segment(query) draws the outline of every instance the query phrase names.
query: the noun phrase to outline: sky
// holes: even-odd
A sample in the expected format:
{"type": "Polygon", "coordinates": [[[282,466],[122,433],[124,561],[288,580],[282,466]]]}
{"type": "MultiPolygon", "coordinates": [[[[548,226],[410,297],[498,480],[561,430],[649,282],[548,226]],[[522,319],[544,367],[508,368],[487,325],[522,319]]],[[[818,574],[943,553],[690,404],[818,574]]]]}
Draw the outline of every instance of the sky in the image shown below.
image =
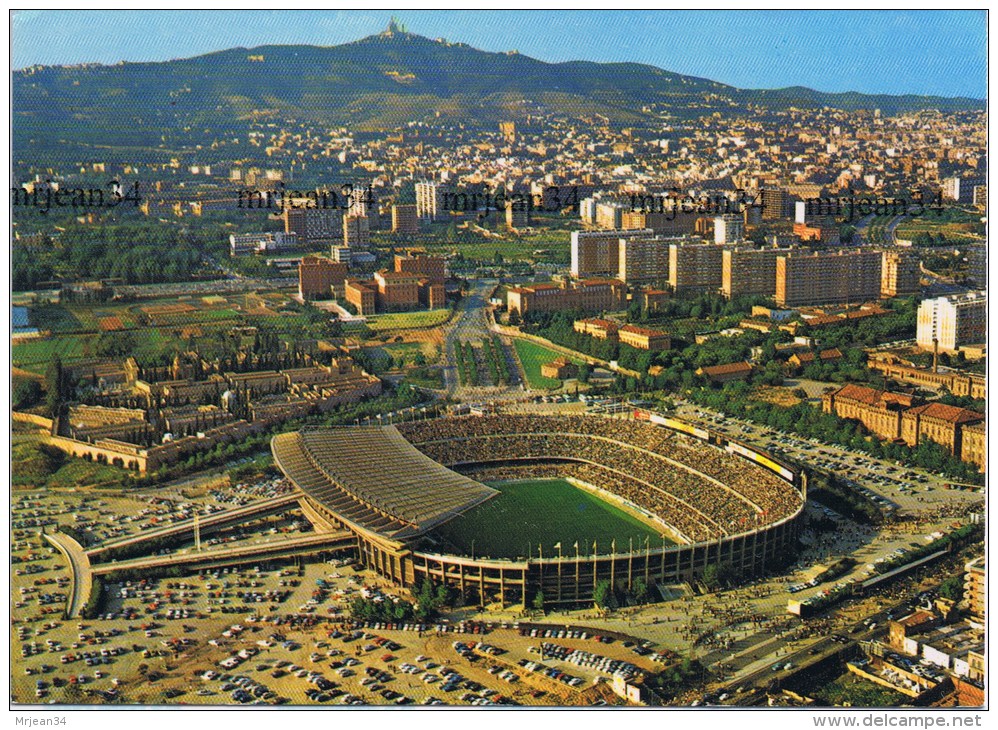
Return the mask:
{"type": "MultiPolygon", "coordinates": [[[[823,91],[987,97],[987,17],[985,11],[419,11],[395,11],[410,32],[462,42],[487,51],[516,51],[544,61],[629,61],[649,64],[674,72],[707,78],[742,88],[776,88],[799,85],[823,91]]],[[[169,60],[230,48],[275,44],[339,45],[382,31],[393,14],[390,10],[325,11],[42,11],[14,11],[12,22],[12,60],[14,69],[36,64],[169,60]]]]}

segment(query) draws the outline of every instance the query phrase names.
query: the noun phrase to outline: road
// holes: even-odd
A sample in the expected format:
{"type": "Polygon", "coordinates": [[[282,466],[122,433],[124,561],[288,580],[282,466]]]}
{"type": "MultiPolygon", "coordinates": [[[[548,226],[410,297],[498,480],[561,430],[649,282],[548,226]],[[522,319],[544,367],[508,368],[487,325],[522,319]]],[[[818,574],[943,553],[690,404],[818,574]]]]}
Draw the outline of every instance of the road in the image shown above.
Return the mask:
{"type": "Polygon", "coordinates": [[[856,234],[859,239],[868,243],[878,245],[885,244],[892,245],[896,245],[896,228],[907,218],[907,214],[898,215],[891,219],[889,223],[882,228],[882,235],[878,238],[870,239],[869,228],[871,224],[877,216],[874,214],[870,214],[857,221],[856,226],[856,234]]]}
{"type": "MultiPolygon", "coordinates": [[[[505,386],[487,385],[478,386],[460,385],[457,368],[456,349],[458,342],[480,343],[494,336],[487,310],[488,304],[486,297],[496,282],[487,280],[472,280],[470,289],[462,300],[458,315],[446,331],[445,341],[446,364],[443,370],[447,395],[468,402],[493,400],[521,396],[523,391],[520,385],[519,370],[508,343],[502,342],[503,355],[506,359],[514,383],[505,386]]],[[[479,367],[480,376],[488,372],[487,367],[479,367]]]]}
{"type": "MultiPolygon", "coordinates": [[[[292,493],[257,501],[243,506],[199,516],[200,527],[203,533],[213,528],[248,519],[266,513],[282,510],[291,506],[296,506],[301,497],[301,493],[292,493]]],[[[101,555],[109,550],[131,546],[166,537],[176,537],[194,532],[194,519],[180,521],[163,527],[144,531],[138,534],[106,542],[87,551],[88,558],[93,558],[101,555]]]]}
{"type": "Polygon", "coordinates": [[[844,642],[836,642],[832,636],[826,636],[795,649],[791,649],[777,657],[771,654],[778,647],[785,651],[791,642],[781,641],[773,646],[768,656],[763,656],[760,660],[747,663],[736,657],[735,662],[729,662],[729,686],[733,692],[736,687],[758,686],[765,689],[772,681],[786,678],[788,670],[773,671],[773,667],[778,663],[782,665],[791,664],[791,671],[796,671],[802,667],[821,660],[833,653],[860,642],[882,639],[886,635],[890,618],[907,614],[909,610],[907,601],[901,601],[866,615],[840,630],[837,635],[846,638],[844,642]]]}
{"type": "Polygon", "coordinates": [[[905,215],[900,215],[891,220],[891,222],[886,226],[885,233],[886,242],[896,246],[897,243],[896,228],[904,221],[907,216],[905,215]]]}
{"type": "Polygon", "coordinates": [[[297,555],[302,555],[310,549],[336,549],[355,548],[357,539],[351,532],[341,531],[332,533],[307,533],[298,537],[269,542],[238,545],[217,549],[146,557],[98,564],[92,567],[92,573],[96,575],[111,574],[126,570],[147,570],[166,567],[193,566],[207,567],[219,563],[233,563],[261,559],[268,557],[279,557],[286,553],[297,555]]]}
{"type": "Polygon", "coordinates": [[[61,532],[44,533],[45,539],[59,550],[69,564],[71,575],[71,582],[67,601],[66,614],[68,618],[76,617],[89,600],[93,585],[93,574],[88,557],[84,549],[75,539],[61,532]]]}

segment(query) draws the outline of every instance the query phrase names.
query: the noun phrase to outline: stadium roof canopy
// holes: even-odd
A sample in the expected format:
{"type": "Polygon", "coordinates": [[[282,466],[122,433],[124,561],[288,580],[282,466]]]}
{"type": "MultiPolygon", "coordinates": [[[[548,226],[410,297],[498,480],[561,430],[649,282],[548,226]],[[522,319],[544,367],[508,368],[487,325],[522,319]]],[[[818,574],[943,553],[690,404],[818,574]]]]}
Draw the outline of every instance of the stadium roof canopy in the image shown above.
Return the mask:
{"type": "Polygon", "coordinates": [[[448,469],[417,450],[393,427],[375,427],[366,426],[308,430],[278,435],[270,443],[277,465],[305,493],[335,514],[363,528],[396,538],[411,537],[436,527],[494,496],[498,491],[448,469]]]}

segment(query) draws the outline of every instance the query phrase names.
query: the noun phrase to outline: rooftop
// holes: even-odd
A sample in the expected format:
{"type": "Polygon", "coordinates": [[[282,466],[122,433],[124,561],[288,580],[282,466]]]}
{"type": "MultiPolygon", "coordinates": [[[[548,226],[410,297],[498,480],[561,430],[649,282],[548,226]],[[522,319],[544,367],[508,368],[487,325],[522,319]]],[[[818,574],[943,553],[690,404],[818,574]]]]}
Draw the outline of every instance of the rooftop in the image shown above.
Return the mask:
{"type": "Polygon", "coordinates": [[[969,424],[985,420],[984,414],[967,409],[940,403],[930,403],[910,409],[907,413],[924,417],[934,418],[955,424],[969,424]]]}

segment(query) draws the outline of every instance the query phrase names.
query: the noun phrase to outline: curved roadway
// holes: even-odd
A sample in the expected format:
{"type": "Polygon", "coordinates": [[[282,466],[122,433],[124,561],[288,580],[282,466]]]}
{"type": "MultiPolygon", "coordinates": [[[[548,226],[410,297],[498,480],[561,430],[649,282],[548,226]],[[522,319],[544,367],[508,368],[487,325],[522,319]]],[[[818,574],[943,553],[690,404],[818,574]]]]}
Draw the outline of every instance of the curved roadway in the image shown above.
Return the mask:
{"type": "Polygon", "coordinates": [[[80,610],[89,601],[93,586],[93,573],[89,559],[84,549],[75,539],[61,532],[43,534],[45,539],[59,550],[68,562],[71,572],[71,584],[66,606],[66,618],[73,618],[79,615],[80,610]]]}

